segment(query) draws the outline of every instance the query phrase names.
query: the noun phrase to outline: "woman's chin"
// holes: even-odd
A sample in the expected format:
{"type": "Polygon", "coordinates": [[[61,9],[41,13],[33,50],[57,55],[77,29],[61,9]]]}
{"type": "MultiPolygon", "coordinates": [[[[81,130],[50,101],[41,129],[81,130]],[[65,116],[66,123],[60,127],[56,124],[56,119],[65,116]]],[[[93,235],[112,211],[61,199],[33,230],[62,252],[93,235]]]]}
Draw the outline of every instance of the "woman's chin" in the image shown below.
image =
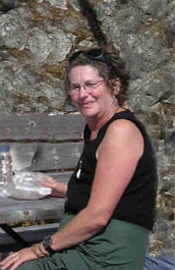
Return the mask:
{"type": "Polygon", "coordinates": [[[91,108],[87,108],[83,107],[84,108],[79,109],[80,113],[86,118],[90,118],[95,116],[96,115],[96,111],[95,110],[91,108]]]}

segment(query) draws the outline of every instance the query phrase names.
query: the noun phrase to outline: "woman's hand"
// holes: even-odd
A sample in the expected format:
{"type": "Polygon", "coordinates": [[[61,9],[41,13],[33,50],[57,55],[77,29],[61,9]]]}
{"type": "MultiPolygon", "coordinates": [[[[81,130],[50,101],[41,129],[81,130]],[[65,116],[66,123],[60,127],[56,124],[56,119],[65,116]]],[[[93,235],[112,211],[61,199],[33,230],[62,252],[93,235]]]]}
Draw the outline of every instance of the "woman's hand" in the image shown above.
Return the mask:
{"type": "Polygon", "coordinates": [[[54,180],[54,179],[50,177],[48,180],[43,182],[42,185],[46,187],[48,187],[52,189],[52,196],[56,197],[63,198],[67,197],[67,184],[59,182],[60,181],[54,180]]]}
{"type": "Polygon", "coordinates": [[[42,243],[43,242],[35,244],[28,248],[25,248],[17,252],[12,253],[1,262],[0,261],[0,266],[2,270],[8,269],[13,270],[14,270],[20,266],[22,264],[28,261],[29,261],[41,258],[49,255],[47,251],[45,249],[42,243]]]}
{"type": "Polygon", "coordinates": [[[36,259],[38,258],[34,252],[33,252],[31,248],[25,248],[17,252],[15,252],[11,254],[2,261],[0,263],[0,268],[3,270],[7,269],[14,270],[19,267],[19,266],[25,262],[36,259]]]}

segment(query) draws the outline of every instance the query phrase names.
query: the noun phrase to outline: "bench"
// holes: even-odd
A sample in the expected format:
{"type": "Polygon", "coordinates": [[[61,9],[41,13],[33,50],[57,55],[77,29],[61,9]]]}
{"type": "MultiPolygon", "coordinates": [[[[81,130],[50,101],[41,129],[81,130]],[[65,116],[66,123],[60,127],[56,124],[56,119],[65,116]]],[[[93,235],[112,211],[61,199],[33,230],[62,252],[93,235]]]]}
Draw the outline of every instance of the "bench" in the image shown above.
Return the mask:
{"type": "MultiPolygon", "coordinates": [[[[10,150],[12,158],[13,172],[24,170],[42,172],[48,174],[54,178],[64,182],[68,180],[79,158],[82,147],[82,133],[84,125],[84,121],[81,115],[77,113],[60,113],[56,115],[38,114],[12,115],[4,115],[0,117],[0,144],[6,144],[10,145],[10,150]]],[[[2,198],[0,204],[0,251],[4,251],[10,249],[14,250],[15,246],[20,247],[32,242],[41,240],[47,234],[56,231],[59,225],[59,221],[63,213],[65,200],[61,199],[48,197],[40,200],[16,200],[9,198],[2,198]],[[38,222],[38,225],[26,226],[22,226],[17,228],[11,227],[15,223],[22,223],[25,222],[38,222]]]]}

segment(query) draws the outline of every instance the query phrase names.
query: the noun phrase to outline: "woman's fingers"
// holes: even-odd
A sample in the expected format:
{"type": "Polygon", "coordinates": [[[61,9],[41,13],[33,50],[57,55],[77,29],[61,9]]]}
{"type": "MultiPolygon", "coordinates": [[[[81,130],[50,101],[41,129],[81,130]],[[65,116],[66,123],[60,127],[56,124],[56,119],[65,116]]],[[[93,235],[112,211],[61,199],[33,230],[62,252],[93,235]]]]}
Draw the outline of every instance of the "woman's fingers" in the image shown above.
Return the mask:
{"type": "Polygon", "coordinates": [[[55,189],[57,182],[57,181],[51,178],[47,180],[42,182],[42,185],[46,187],[48,187],[54,189],[55,189]]]}
{"type": "Polygon", "coordinates": [[[10,255],[4,260],[0,263],[1,267],[2,270],[9,268],[12,270],[16,269],[22,262],[20,255],[20,253],[16,252],[10,255]]]}
{"type": "Polygon", "coordinates": [[[0,261],[1,268],[2,270],[8,268],[16,262],[17,262],[17,261],[19,258],[17,254],[18,253],[14,253],[10,255],[1,262],[0,261]]]}
{"type": "Polygon", "coordinates": [[[11,254],[2,261],[0,263],[1,270],[5,270],[7,269],[14,270],[19,267],[19,266],[25,262],[32,260],[37,259],[37,256],[32,252],[31,248],[26,248],[19,251],[12,254],[11,254]]]}

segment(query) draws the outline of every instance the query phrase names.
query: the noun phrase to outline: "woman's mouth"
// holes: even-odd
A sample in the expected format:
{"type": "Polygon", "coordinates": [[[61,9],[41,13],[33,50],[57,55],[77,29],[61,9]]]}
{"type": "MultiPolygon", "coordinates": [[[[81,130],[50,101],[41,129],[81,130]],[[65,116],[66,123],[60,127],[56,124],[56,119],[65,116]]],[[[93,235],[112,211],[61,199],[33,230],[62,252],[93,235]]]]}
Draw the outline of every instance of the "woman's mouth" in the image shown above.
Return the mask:
{"type": "Polygon", "coordinates": [[[88,108],[92,106],[93,102],[85,102],[78,105],[82,108],[88,108]]]}

